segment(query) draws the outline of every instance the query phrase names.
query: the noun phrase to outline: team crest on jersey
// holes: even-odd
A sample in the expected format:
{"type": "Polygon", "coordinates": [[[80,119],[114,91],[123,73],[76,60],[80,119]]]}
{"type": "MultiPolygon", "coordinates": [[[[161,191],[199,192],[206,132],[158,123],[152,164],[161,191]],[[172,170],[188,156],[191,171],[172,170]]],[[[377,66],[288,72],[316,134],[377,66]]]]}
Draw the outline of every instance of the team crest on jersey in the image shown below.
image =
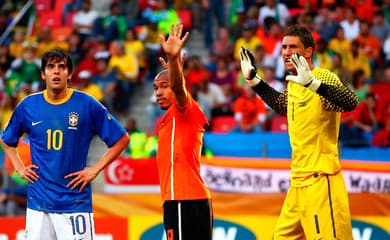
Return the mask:
{"type": "Polygon", "coordinates": [[[79,119],[79,115],[77,113],[73,112],[72,111],[69,115],[68,120],[69,126],[73,128],[77,127],[79,119]]]}

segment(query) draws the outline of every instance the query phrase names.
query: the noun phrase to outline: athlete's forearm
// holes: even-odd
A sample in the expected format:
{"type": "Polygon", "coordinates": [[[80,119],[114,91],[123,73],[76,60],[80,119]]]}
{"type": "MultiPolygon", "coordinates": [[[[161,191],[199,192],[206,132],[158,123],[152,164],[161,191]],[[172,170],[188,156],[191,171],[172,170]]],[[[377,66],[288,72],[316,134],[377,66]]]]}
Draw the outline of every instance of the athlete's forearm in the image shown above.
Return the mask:
{"type": "Polygon", "coordinates": [[[281,93],[277,91],[271,87],[266,83],[263,81],[261,81],[256,85],[251,88],[262,98],[262,100],[278,113],[284,115],[287,113],[287,91],[285,91],[281,93]]]}
{"type": "Polygon", "coordinates": [[[355,93],[346,86],[345,85],[339,86],[335,86],[324,83],[321,83],[321,84],[317,91],[318,94],[327,100],[331,103],[330,105],[326,106],[327,110],[334,111],[347,112],[351,111],[355,109],[359,102],[357,97],[355,93]]]}
{"type": "Polygon", "coordinates": [[[174,95],[175,100],[178,107],[183,107],[186,105],[187,99],[187,95],[185,85],[185,81],[184,77],[183,68],[181,64],[180,59],[177,55],[173,57],[169,56],[168,59],[168,68],[169,80],[170,86],[174,95]]]}
{"type": "Polygon", "coordinates": [[[21,170],[25,168],[24,164],[19,155],[17,149],[17,147],[14,147],[10,146],[3,142],[3,141],[0,137],[0,141],[3,149],[8,158],[11,162],[16,172],[19,174],[21,170]]]}
{"type": "Polygon", "coordinates": [[[102,171],[105,167],[119,156],[129,143],[130,139],[129,140],[129,136],[126,132],[116,143],[109,148],[108,149],[105,153],[91,168],[95,169],[98,173],[102,171]]]}

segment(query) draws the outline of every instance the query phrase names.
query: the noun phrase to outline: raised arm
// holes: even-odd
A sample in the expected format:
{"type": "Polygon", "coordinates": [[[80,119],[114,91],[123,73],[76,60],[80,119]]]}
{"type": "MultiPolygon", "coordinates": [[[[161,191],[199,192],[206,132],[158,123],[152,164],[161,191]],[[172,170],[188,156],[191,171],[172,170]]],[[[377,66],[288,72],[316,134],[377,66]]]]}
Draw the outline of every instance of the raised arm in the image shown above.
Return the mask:
{"type": "Polygon", "coordinates": [[[281,93],[277,91],[270,86],[257,74],[256,69],[255,60],[253,54],[247,49],[242,46],[240,50],[241,68],[242,72],[246,80],[246,83],[252,87],[252,88],[262,99],[267,104],[278,113],[283,115],[287,114],[287,90],[281,93]]]}
{"type": "Polygon", "coordinates": [[[187,101],[187,91],[185,85],[185,81],[183,72],[183,68],[180,59],[180,53],[184,43],[186,40],[189,34],[187,31],[183,37],[181,37],[183,30],[183,24],[172,24],[171,27],[170,33],[166,41],[164,35],[159,35],[162,43],[162,47],[164,51],[167,56],[168,62],[168,75],[170,87],[172,90],[175,100],[176,104],[179,109],[185,106],[187,101]]]}

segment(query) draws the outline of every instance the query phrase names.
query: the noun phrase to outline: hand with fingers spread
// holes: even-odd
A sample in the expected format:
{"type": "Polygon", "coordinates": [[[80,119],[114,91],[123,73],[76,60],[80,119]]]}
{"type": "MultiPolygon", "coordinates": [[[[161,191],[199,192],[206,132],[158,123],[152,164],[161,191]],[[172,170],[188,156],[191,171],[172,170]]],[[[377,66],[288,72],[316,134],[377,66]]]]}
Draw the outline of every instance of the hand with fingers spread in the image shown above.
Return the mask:
{"type": "Polygon", "coordinates": [[[71,190],[75,189],[76,187],[80,186],[80,188],[79,192],[80,192],[85,188],[87,184],[97,177],[98,171],[91,167],[87,167],[83,169],[83,170],[66,175],[65,178],[69,178],[74,177],[67,185],[67,187],[71,188],[71,190]]]}
{"type": "Polygon", "coordinates": [[[301,85],[308,88],[313,91],[316,92],[320,85],[321,85],[321,81],[315,78],[312,73],[308,63],[307,62],[305,58],[297,53],[293,53],[291,57],[291,61],[295,68],[297,72],[297,75],[288,75],[286,78],[287,81],[291,81],[293,82],[301,85]]]}
{"type": "Polygon", "coordinates": [[[252,53],[247,49],[243,47],[242,46],[240,50],[241,66],[241,70],[245,78],[247,83],[251,86],[255,86],[256,85],[261,81],[262,81],[261,77],[257,75],[255,63],[255,59],[252,53]]]}
{"type": "Polygon", "coordinates": [[[38,169],[40,168],[36,165],[32,164],[31,165],[23,167],[24,168],[16,169],[16,171],[22,179],[24,179],[31,183],[32,183],[38,180],[39,179],[39,175],[34,171],[34,169],[38,169]]]}
{"type": "Polygon", "coordinates": [[[183,29],[183,25],[181,24],[172,24],[171,26],[170,33],[167,40],[166,41],[164,35],[160,35],[160,36],[162,47],[169,60],[170,57],[175,57],[179,56],[180,53],[183,45],[187,38],[189,34],[188,32],[185,33],[183,37],[182,38],[183,29]]]}

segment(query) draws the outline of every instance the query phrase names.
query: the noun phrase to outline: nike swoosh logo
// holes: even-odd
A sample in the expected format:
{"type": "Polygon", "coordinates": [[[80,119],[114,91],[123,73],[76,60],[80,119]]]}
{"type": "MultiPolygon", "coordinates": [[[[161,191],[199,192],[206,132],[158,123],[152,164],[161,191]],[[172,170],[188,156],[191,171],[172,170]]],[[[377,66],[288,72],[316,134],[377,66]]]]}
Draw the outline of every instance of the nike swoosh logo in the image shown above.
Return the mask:
{"type": "Polygon", "coordinates": [[[39,121],[35,122],[32,122],[32,126],[35,126],[43,122],[44,121],[39,121]]]}

